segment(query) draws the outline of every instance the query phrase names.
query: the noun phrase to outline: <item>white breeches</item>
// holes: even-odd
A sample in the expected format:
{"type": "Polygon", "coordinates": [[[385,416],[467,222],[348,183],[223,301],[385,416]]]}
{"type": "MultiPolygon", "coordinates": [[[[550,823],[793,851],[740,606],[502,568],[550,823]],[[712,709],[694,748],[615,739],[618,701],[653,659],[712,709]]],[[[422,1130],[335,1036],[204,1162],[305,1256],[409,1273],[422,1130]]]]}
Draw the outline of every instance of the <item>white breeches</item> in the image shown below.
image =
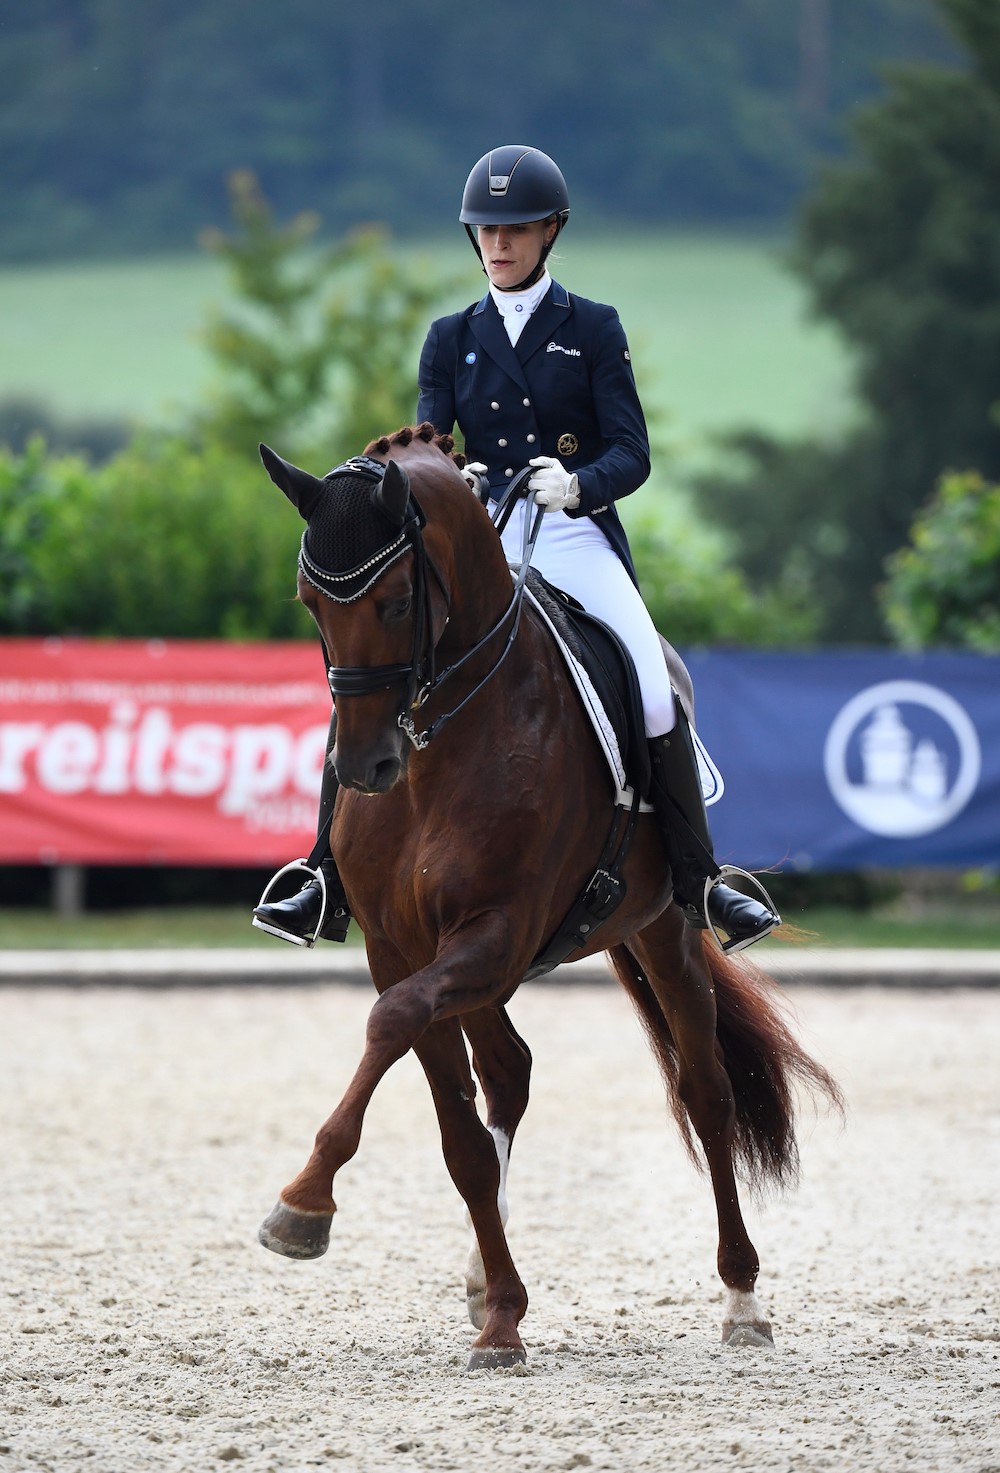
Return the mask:
{"type": "MultiPolygon", "coordinates": [[[[560,512],[544,514],[531,562],[549,582],[577,599],[592,614],[613,628],[631,654],[637,672],[643,707],[646,737],[656,737],[671,730],[675,721],[674,699],[659,637],[639,593],[611,545],[589,517],[573,519],[560,512]]],[[[509,562],[521,563],[525,501],[519,501],[501,537],[509,562]]]]}

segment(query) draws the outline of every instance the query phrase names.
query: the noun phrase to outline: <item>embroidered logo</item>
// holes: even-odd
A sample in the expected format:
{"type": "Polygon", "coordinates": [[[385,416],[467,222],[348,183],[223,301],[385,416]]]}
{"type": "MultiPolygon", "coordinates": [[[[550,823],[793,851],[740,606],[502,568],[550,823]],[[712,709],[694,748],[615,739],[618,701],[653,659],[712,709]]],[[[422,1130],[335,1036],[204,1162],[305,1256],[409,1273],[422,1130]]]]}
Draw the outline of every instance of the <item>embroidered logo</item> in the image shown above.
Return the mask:
{"type": "Polygon", "coordinates": [[[546,353],[560,352],[569,356],[579,357],[582,356],[581,351],[577,348],[567,348],[557,344],[553,340],[547,344],[546,353]]]}

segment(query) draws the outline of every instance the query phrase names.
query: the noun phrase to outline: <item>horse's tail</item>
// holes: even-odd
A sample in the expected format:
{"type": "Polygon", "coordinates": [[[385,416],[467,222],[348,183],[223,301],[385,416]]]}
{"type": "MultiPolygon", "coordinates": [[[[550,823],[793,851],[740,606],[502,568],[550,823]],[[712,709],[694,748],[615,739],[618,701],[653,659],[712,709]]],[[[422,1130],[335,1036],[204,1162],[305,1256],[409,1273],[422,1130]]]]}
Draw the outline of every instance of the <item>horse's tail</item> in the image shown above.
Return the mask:
{"type": "MultiPolygon", "coordinates": [[[[843,1109],[842,1093],[831,1075],[800,1046],[781,1014],[771,979],[742,954],[738,958],[699,938],[692,944],[699,945],[713,982],[717,1015],[716,1036],[735,1097],[734,1158],[744,1177],[753,1186],[792,1184],[797,1175],[799,1160],[794,1124],[793,1083],[799,1082],[824,1095],[837,1110],[843,1109]]],[[[642,969],[624,945],[609,952],[615,973],[633,1002],[650,1041],[666,1085],[670,1105],[689,1155],[700,1168],[704,1164],[694,1142],[690,1121],[680,1096],[678,1050],[665,1016],[642,969]]]]}

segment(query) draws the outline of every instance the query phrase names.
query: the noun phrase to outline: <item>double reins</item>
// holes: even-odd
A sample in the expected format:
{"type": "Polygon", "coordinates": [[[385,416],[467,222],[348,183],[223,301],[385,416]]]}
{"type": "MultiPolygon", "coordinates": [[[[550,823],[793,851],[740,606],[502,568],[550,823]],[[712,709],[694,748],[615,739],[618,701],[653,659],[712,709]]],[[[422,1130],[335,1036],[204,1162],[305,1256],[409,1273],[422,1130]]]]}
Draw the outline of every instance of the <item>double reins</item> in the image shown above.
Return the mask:
{"type": "MultiPolygon", "coordinates": [[[[332,697],[369,695],[405,683],[408,688],[396,721],[416,750],[421,751],[472,700],[497,673],[512,648],[519,629],[523,591],[545,508],[535,507],[531,492],[525,498],[529,503],[524,519],[521,560],[510,603],[496,623],[458,659],[438,673],[428,573],[433,575],[445,599],[446,607],[450,607],[449,592],[441,575],[426,549],[422,532],[427,520],[411,491],[401,533],[413,552],[413,642],[410,663],[360,667],[329,666],[327,673],[332,697]],[[489,670],[458,704],[441,714],[424,730],[418,731],[414,717],[427,700],[467,665],[509,624],[510,628],[504,647],[489,670]]],[[[523,497],[533,468],[527,467],[516,475],[500,495],[492,520],[499,534],[505,528],[518,499],[523,497]]]]}

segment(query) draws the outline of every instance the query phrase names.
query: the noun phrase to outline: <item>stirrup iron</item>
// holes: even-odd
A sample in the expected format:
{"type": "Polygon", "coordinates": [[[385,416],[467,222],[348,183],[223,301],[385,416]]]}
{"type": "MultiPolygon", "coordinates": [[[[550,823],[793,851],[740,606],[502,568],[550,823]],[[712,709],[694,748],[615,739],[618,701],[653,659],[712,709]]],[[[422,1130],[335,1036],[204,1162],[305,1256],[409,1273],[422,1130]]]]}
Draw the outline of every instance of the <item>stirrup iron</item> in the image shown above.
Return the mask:
{"type": "MultiPolygon", "coordinates": [[[[320,936],[327,917],[328,895],[327,883],[321,864],[314,869],[303,857],[285,865],[275,873],[267,883],[258,902],[258,907],[268,903],[270,895],[278,881],[289,872],[300,870],[319,883],[321,891],[321,909],[312,938],[302,937],[252,916],[251,925],[259,929],[294,944],[310,948],[314,947],[316,940],[320,936]]],[[[305,881],[299,890],[305,888],[305,881]]]]}
{"type": "Polygon", "coordinates": [[[707,928],[711,930],[722,951],[726,953],[741,951],[770,935],[781,923],[781,917],[772,899],[760,880],[753,874],[737,866],[723,865],[716,876],[706,878],[703,895],[703,912],[707,928]],[[750,884],[758,893],[767,909],[771,912],[773,919],[768,927],[744,938],[724,940],[711,918],[708,903],[711,892],[719,884],[727,881],[731,877],[736,877],[750,884]]]}

